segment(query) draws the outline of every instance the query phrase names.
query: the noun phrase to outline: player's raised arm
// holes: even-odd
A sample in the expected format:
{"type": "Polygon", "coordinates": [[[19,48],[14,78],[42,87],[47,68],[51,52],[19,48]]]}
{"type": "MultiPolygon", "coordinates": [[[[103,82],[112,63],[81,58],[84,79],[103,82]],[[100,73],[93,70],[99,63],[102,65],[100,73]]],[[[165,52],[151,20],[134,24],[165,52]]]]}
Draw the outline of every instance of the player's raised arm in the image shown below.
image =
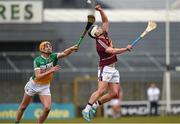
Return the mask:
{"type": "Polygon", "coordinates": [[[124,48],[119,48],[107,47],[105,51],[105,52],[113,54],[119,54],[123,53],[127,51],[131,51],[132,47],[131,45],[128,45],[124,48]]]}
{"type": "Polygon", "coordinates": [[[68,48],[63,51],[58,53],[57,57],[59,58],[63,58],[78,50],[78,49],[77,45],[75,45],[73,46],[68,48]]]}
{"type": "Polygon", "coordinates": [[[108,32],[109,28],[109,23],[108,18],[105,13],[103,9],[102,9],[100,5],[97,5],[95,8],[96,10],[100,12],[101,17],[102,21],[102,28],[104,32],[108,32]]]}

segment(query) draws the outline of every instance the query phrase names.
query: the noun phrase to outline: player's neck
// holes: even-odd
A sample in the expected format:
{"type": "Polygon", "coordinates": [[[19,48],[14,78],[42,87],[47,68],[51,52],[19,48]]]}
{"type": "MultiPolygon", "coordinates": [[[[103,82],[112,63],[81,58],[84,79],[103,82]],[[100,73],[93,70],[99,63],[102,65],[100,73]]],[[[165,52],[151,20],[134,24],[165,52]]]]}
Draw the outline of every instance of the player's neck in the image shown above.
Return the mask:
{"type": "Polygon", "coordinates": [[[44,58],[48,58],[49,56],[49,54],[43,53],[40,55],[44,58]]]}
{"type": "Polygon", "coordinates": [[[98,38],[104,38],[104,34],[100,34],[102,35],[98,36],[98,38]]]}

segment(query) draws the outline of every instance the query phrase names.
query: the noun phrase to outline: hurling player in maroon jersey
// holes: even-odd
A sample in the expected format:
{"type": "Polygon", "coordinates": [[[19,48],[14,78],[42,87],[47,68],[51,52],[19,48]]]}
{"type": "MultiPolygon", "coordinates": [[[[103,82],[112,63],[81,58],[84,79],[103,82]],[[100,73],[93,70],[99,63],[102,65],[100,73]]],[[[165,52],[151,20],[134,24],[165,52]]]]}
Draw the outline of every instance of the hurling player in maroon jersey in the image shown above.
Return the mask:
{"type": "Polygon", "coordinates": [[[124,48],[114,48],[111,40],[109,39],[108,34],[109,26],[109,22],[107,17],[100,5],[98,5],[94,8],[100,13],[102,21],[102,26],[98,26],[96,25],[91,28],[89,32],[90,37],[94,38],[96,41],[96,49],[100,59],[99,63],[98,74],[98,88],[91,96],[88,103],[82,112],[83,118],[88,121],[95,115],[97,107],[109,101],[114,98],[119,98],[120,90],[120,81],[119,71],[115,68],[115,64],[117,61],[116,53],[117,54],[121,54],[132,49],[132,45],[128,45],[124,48]],[[105,94],[103,94],[107,91],[109,91],[105,94]]]}

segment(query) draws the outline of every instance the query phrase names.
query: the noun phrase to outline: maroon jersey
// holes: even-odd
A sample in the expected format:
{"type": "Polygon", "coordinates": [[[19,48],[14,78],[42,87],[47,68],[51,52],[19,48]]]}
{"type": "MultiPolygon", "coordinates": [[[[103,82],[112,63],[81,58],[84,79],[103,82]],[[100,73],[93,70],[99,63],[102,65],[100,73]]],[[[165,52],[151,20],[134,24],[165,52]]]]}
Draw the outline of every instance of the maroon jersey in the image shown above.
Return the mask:
{"type": "Polygon", "coordinates": [[[102,66],[106,66],[112,64],[117,61],[117,59],[116,54],[114,54],[106,53],[105,51],[107,47],[110,47],[111,43],[108,37],[108,33],[107,32],[105,33],[103,38],[96,38],[96,49],[98,54],[100,58],[99,64],[100,68],[102,66]]]}

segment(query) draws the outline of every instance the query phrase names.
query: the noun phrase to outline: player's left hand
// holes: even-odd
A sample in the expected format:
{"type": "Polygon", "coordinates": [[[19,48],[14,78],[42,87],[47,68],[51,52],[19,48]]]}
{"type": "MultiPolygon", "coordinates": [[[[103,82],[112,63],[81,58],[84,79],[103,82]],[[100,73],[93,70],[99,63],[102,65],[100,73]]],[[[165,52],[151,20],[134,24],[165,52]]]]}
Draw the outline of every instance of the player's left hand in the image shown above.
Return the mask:
{"type": "Polygon", "coordinates": [[[79,48],[77,45],[75,45],[71,47],[72,51],[73,51],[77,52],[79,48]]]}
{"type": "Polygon", "coordinates": [[[103,8],[99,5],[96,5],[95,8],[97,11],[101,11],[102,9],[103,8]]]}

